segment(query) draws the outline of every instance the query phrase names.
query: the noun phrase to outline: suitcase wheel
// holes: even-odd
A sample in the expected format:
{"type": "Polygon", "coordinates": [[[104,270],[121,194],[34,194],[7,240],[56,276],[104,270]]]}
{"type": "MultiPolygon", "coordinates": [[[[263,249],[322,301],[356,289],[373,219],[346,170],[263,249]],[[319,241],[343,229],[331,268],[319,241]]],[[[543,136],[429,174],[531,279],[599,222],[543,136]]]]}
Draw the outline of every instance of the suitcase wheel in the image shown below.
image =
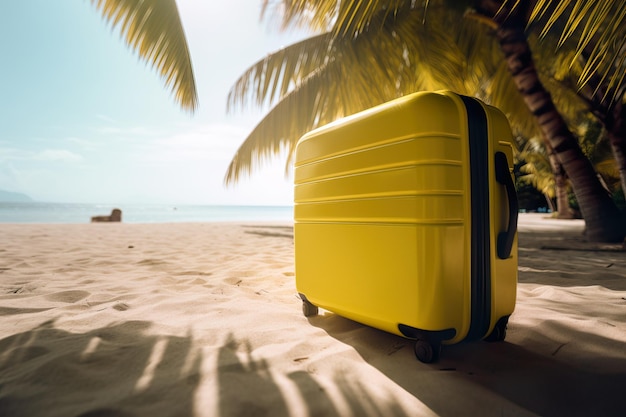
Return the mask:
{"type": "Polygon", "coordinates": [[[302,305],[302,310],[305,317],[309,317],[317,315],[319,311],[318,307],[312,304],[307,300],[303,300],[302,305]]]}
{"type": "Polygon", "coordinates": [[[496,324],[491,334],[488,335],[484,340],[488,342],[501,342],[505,340],[508,321],[508,317],[504,317],[499,320],[496,324]]]}
{"type": "Polygon", "coordinates": [[[414,351],[416,356],[418,360],[424,363],[433,363],[438,361],[441,351],[441,343],[434,343],[423,340],[416,340],[414,347],[414,351]]]}

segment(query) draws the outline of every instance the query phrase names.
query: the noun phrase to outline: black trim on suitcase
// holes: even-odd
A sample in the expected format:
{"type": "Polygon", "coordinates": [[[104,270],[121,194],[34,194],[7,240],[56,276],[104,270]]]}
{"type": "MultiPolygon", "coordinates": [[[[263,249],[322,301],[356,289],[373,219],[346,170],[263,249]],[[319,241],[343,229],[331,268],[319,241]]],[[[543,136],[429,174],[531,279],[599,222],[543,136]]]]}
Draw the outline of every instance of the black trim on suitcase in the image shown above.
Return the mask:
{"type": "Polygon", "coordinates": [[[487,118],[483,107],[477,100],[469,97],[460,96],[466,108],[468,121],[469,141],[471,228],[471,312],[470,325],[466,340],[473,340],[481,339],[488,333],[491,317],[491,264],[490,260],[491,248],[490,242],[489,177],[489,136],[487,118]]]}
{"type": "Polygon", "coordinates": [[[399,331],[406,337],[412,339],[424,340],[430,343],[441,343],[442,341],[451,339],[456,336],[456,330],[452,328],[438,331],[431,331],[419,329],[403,324],[399,324],[398,327],[399,331]]]}

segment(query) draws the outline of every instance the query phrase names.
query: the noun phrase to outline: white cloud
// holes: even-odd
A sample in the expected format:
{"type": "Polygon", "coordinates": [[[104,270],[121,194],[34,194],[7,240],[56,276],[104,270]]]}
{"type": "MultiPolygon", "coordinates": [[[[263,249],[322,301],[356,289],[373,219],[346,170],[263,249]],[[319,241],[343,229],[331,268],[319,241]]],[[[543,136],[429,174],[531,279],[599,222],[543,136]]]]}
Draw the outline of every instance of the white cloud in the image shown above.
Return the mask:
{"type": "Polygon", "coordinates": [[[0,160],[9,160],[24,159],[25,155],[25,152],[19,149],[13,148],[0,148],[0,160]]]}
{"type": "Polygon", "coordinates": [[[34,155],[33,159],[39,160],[50,161],[79,161],[83,159],[81,155],[75,153],[67,150],[51,150],[49,149],[41,151],[34,155]]]}
{"type": "Polygon", "coordinates": [[[195,162],[200,161],[211,162],[220,161],[225,164],[229,162],[247,134],[247,130],[237,126],[219,124],[199,126],[185,131],[162,137],[153,141],[143,142],[142,146],[145,159],[150,162],[195,162]]]}
{"type": "Polygon", "coordinates": [[[106,115],[101,114],[97,114],[96,117],[101,120],[112,124],[116,123],[116,121],[112,118],[106,115]]]}
{"type": "Polygon", "coordinates": [[[91,151],[98,150],[106,146],[108,142],[105,140],[98,138],[87,139],[76,137],[68,137],[64,139],[64,140],[68,147],[78,147],[82,151],[91,151]]]}
{"type": "Polygon", "coordinates": [[[140,126],[128,127],[114,127],[110,126],[108,127],[102,127],[96,128],[96,132],[103,135],[112,135],[120,137],[147,136],[156,136],[160,133],[158,130],[147,127],[140,126]]]}

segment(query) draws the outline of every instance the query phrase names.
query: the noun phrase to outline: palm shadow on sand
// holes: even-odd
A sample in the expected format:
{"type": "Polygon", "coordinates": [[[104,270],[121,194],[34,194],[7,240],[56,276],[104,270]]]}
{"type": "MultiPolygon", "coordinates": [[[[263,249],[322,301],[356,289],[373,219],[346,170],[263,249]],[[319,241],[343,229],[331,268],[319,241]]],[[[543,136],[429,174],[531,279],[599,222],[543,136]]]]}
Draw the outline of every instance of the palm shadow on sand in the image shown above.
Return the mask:
{"type": "MultiPolygon", "coordinates": [[[[559,346],[549,356],[533,351],[533,346],[525,346],[524,341],[511,336],[512,342],[490,343],[480,341],[444,347],[440,362],[433,364],[422,364],[414,357],[412,341],[360,324],[331,313],[309,318],[310,324],[323,330],[332,337],[354,348],[364,360],[377,369],[440,416],[479,415],[485,416],[516,415],[566,416],[624,416],[623,390],[626,385],[626,356],[619,341],[575,331],[574,339],[579,338],[583,341],[588,359],[575,363],[559,360],[559,346]],[[603,356],[610,351],[612,356],[603,356]]],[[[573,329],[562,329],[558,323],[553,323],[550,330],[555,336],[573,329]]],[[[550,335],[536,334],[540,337],[550,340],[550,335]]],[[[509,333],[516,333],[510,326],[509,333]]]]}
{"type": "Polygon", "coordinates": [[[48,321],[29,331],[14,335],[0,340],[0,416],[36,416],[59,415],[87,417],[105,416],[110,417],[123,417],[143,415],[163,415],[161,405],[166,404],[176,404],[177,415],[193,415],[193,398],[200,378],[199,367],[202,359],[198,351],[193,349],[191,338],[147,334],[152,324],[146,321],[129,321],[81,333],[72,333],[56,328],[54,321],[48,321]]]}
{"type": "MultiPolygon", "coordinates": [[[[301,399],[298,409],[289,408],[287,395],[281,388],[267,362],[261,359],[254,359],[248,341],[237,340],[231,336],[219,350],[217,362],[218,366],[219,416],[275,416],[302,415],[326,417],[338,417],[344,415],[337,408],[335,403],[322,386],[312,375],[305,371],[296,371],[280,376],[296,389],[295,395],[301,399]]],[[[362,385],[363,381],[347,381],[338,374],[333,381],[338,388],[342,399],[348,406],[354,416],[377,416],[402,417],[407,415],[400,407],[379,405],[369,399],[362,385]]]]}
{"type": "MultiPolygon", "coordinates": [[[[47,416],[112,417],[217,415],[222,416],[262,415],[283,416],[293,415],[288,406],[289,401],[265,359],[253,358],[249,340],[236,340],[232,335],[216,350],[216,362],[208,365],[197,342],[193,338],[150,334],[153,323],[146,321],[129,321],[80,333],[73,333],[57,328],[54,321],[48,321],[29,331],[13,335],[0,340],[0,416],[47,416]],[[218,403],[197,401],[197,395],[213,398],[212,394],[200,390],[216,391],[218,403]],[[201,380],[214,378],[216,385],[203,385],[201,380]]],[[[331,398],[313,376],[303,370],[280,376],[289,381],[302,399],[301,410],[310,416],[338,417],[342,415],[331,398]]],[[[345,403],[358,415],[406,416],[402,409],[390,405],[383,407],[368,400],[360,381],[347,381],[338,376],[334,380],[345,403]]]]}

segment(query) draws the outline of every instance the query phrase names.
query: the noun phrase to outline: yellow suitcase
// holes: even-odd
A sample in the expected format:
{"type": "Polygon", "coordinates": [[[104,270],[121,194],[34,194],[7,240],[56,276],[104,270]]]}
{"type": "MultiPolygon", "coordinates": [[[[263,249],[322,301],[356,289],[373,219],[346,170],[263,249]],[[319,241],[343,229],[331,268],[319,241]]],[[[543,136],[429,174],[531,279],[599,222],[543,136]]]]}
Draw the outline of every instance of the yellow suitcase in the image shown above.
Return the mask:
{"type": "Polygon", "coordinates": [[[517,279],[517,201],[512,176],[513,148],[511,131],[507,119],[500,111],[477,100],[446,91],[411,94],[329,124],[304,135],[297,144],[294,173],[294,209],[296,285],[306,317],[317,314],[319,307],[364,324],[415,340],[415,355],[424,363],[438,360],[441,346],[467,340],[504,340],[508,319],[515,307],[517,279]]]}

